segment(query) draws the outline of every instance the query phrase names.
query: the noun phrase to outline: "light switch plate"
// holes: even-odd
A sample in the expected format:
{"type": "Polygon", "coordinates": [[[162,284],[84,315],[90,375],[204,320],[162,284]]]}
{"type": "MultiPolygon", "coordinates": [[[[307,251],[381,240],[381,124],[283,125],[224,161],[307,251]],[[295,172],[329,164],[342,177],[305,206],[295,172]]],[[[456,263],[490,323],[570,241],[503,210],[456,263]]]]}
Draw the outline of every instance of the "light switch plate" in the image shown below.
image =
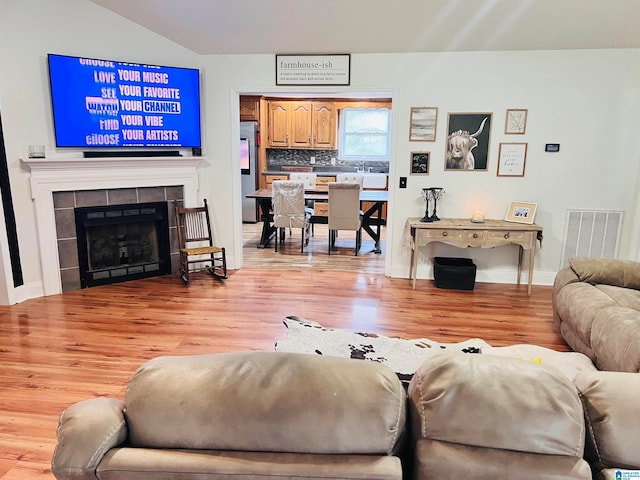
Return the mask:
{"type": "Polygon", "coordinates": [[[399,180],[399,188],[407,188],[407,177],[400,177],[399,180]]]}
{"type": "Polygon", "coordinates": [[[335,166],[336,164],[336,159],[335,157],[331,157],[331,165],[335,166]]]}

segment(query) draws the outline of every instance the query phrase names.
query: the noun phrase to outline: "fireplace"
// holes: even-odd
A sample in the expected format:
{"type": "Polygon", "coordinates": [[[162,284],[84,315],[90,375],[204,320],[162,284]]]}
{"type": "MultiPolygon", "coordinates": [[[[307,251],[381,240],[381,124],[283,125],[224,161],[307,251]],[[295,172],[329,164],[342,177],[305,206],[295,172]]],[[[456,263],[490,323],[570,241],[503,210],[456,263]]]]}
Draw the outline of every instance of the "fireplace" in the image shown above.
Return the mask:
{"type": "MultiPolygon", "coordinates": [[[[184,206],[194,206],[198,204],[199,177],[197,167],[205,158],[183,156],[171,157],[81,158],[68,156],[39,159],[22,159],[22,163],[29,168],[31,192],[35,207],[39,253],[43,278],[42,283],[33,285],[30,290],[23,293],[24,299],[76,290],[80,288],[79,264],[78,260],[74,208],[163,201],[168,202],[171,213],[173,200],[179,200],[184,206]]],[[[175,272],[178,258],[175,226],[170,212],[169,216],[172,251],[171,256],[175,272]]]]}
{"type": "Polygon", "coordinates": [[[167,202],[145,203],[74,208],[81,288],[89,287],[167,274],[171,273],[171,259],[167,202]]]}

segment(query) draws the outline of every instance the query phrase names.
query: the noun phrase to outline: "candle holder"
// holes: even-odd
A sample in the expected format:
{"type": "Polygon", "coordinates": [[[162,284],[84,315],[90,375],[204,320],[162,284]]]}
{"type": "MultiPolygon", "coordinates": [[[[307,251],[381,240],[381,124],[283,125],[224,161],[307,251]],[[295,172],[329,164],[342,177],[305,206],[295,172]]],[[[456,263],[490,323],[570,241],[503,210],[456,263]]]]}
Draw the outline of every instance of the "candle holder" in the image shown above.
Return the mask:
{"type": "Polygon", "coordinates": [[[444,194],[444,189],[440,187],[433,187],[435,188],[431,188],[431,196],[434,202],[433,212],[431,216],[431,221],[439,221],[440,219],[437,215],[437,202],[441,199],[443,194],[444,194]]]}
{"type": "Polygon", "coordinates": [[[443,187],[432,187],[428,188],[422,188],[422,196],[426,203],[425,216],[419,221],[424,222],[433,222],[441,220],[437,215],[437,202],[441,199],[443,194],[445,193],[443,187]],[[429,205],[431,199],[433,202],[433,212],[429,215],[429,205]]]}
{"type": "Polygon", "coordinates": [[[425,216],[419,221],[424,222],[430,222],[434,221],[430,218],[429,213],[430,188],[423,188],[422,191],[422,196],[426,203],[425,214],[425,216]]]}

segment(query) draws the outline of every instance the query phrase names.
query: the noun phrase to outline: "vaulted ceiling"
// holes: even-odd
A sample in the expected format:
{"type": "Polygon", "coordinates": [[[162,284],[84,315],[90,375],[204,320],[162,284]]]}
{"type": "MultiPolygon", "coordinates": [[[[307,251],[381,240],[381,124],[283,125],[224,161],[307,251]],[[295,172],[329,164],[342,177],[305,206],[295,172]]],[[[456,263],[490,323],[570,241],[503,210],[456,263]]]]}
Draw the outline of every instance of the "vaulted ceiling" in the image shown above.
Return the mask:
{"type": "Polygon", "coordinates": [[[94,3],[114,12],[199,54],[362,53],[583,49],[618,48],[640,48],[640,0],[90,0],[94,3]]]}

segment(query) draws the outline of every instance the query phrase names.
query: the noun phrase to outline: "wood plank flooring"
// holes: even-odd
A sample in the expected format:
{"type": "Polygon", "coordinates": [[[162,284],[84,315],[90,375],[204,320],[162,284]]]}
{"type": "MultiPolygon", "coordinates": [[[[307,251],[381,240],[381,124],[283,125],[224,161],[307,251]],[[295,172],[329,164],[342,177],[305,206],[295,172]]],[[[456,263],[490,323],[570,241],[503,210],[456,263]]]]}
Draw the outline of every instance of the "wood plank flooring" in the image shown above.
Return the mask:
{"type": "MultiPolygon", "coordinates": [[[[56,429],[59,414],[73,402],[97,396],[123,397],[128,378],[141,363],[156,356],[194,354],[247,350],[273,350],[274,340],[285,331],[281,320],[287,315],[302,316],[330,327],[373,332],[410,338],[425,337],[444,343],[479,337],[496,346],[520,343],[534,343],[561,351],[568,350],[552,320],[551,287],[534,286],[531,297],[527,297],[526,286],[478,284],[473,291],[436,290],[431,281],[421,280],[413,291],[408,280],[387,278],[364,268],[359,272],[351,263],[342,268],[329,265],[319,269],[311,260],[311,266],[248,267],[232,272],[226,281],[220,282],[204,274],[194,275],[190,286],[183,286],[176,275],[160,277],[83,290],[31,300],[9,307],[0,306],[0,480],[51,479],[50,462],[56,442],[56,429]]],[[[293,254],[254,249],[278,261],[293,254]]],[[[353,260],[353,256],[342,253],[331,258],[353,260]]],[[[312,259],[328,260],[314,253],[312,259]]],[[[374,263],[384,257],[372,255],[374,263]]]]}

